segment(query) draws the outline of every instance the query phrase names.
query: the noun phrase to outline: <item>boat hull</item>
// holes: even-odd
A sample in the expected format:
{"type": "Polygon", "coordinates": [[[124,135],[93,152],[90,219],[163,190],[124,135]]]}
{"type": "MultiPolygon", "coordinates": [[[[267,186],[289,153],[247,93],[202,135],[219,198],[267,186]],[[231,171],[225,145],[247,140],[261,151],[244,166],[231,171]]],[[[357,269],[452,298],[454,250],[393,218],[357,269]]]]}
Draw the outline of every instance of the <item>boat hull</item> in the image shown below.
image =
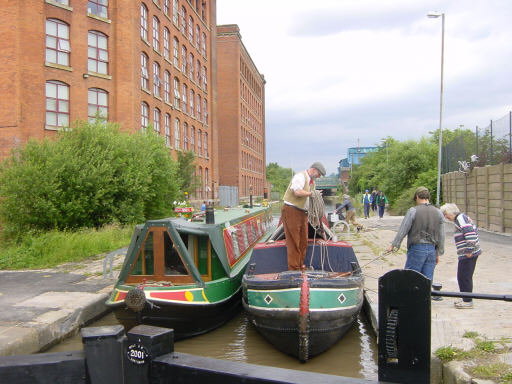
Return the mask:
{"type": "Polygon", "coordinates": [[[148,301],[141,312],[136,312],[129,309],[124,305],[119,305],[113,308],[117,320],[128,330],[137,325],[141,324],[145,324],[174,329],[174,338],[178,340],[202,334],[218,328],[227,322],[241,311],[241,288],[230,297],[220,302],[216,303],[187,304],[154,302],[148,301]]]}
{"type": "Polygon", "coordinates": [[[363,294],[364,278],[361,273],[357,260],[351,246],[347,243],[329,242],[320,244],[309,242],[305,263],[309,268],[304,271],[288,271],[286,260],[286,245],[282,240],[270,245],[255,246],[248,268],[242,280],[244,308],[251,322],[260,334],[280,351],[293,356],[304,362],[310,358],[328,350],[349,330],[357,318],[363,303],[363,294]],[[324,270],[328,265],[329,271],[324,270]]]}

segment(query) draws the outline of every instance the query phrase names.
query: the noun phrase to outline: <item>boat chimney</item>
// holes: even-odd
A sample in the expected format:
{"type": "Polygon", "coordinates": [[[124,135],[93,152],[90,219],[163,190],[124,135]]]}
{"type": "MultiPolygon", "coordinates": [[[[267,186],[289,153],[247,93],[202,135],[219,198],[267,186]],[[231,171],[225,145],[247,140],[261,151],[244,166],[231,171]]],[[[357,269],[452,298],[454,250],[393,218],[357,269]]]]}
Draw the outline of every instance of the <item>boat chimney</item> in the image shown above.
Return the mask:
{"type": "Polygon", "coordinates": [[[214,224],[215,222],[214,212],[214,208],[212,204],[211,206],[210,204],[205,207],[206,223],[207,224],[214,224]]]}

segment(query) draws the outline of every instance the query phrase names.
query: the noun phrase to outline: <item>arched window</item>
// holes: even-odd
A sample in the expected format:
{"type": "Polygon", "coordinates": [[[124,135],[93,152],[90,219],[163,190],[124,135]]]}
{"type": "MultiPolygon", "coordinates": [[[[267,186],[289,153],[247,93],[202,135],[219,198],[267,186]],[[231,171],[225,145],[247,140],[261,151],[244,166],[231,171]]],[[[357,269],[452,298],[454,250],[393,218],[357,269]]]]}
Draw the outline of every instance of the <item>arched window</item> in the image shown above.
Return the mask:
{"type": "Polygon", "coordinates": [[[208,133],[204,132],[204,138],[203,145],[204,151],[204,155],[207,159],[209,157],[208,150],[208,133]]]}
{"type": "Polygon", "coordinates": [[[179,42],[177,38],[175,36],[173,39],[173,63],[176,68],[179,69],[179,42]]]}
{"type": "Polygon", "coordinates": [[[144,133],[149,123],[149,107],[147,103],[146,102],[142,102],[141,107],[141,129],[144,133]]]}
{"type": "Polygon", "coordinates": [[[164,43],[163,50],[163,54],[165,59],[169,60],[170,58],[170,33],[167,27],[164,27],[163,32],[163,45],[164,43]]]}
{"type": "Polygon", "coordinates": [[[144,89],[149,91],[149,80],[148,61],[148,57],[143,51],[141,54],[141,87],[144,89]]]}
{"type": "Polygon", "coordinates": [[[143,3],[142,2],[140,11],[141,13],[140,17],[141,27],[140,34],[141,32],[141,38],[145,40],[146,42],[148,39],[148,10],[145,4],[143,3]]]}
{"type": "Polygon", "coordinates": [[[190,136],[190,148],[192,152],[195,152],[195,127],[193,126],[191,127],[190,136]]]}
{"type": "Polygon", "coordinates": [[[207,86],[208,82],[207,81],[207,72],[206,67],[203,66],[202,71],[202,87],[205,92],[206,92],[208,87],[207,86]]]}
{"type": "Polygon", "coordinates": [[[193,90],[191,88],[190,92],[190,96],[189,100],[190,104],[190,116],[194,117],[195,115],[194,104],[195,94],[193,90]]]}
{"type": "Polygon", "coordinates": [[[199,121],[201,118],[201,98],[199,94],[197,94],[196,107],[196,117],[199,121]]]}
{"type": "Polygon", "coordinates": [[[160,48],[159,41],[160,43],[159,36],[160,22],[156,16],[154,16],[153,19],[153,30],[152,34],[153,40],[153,47],[158,53],[160,50],[160,48]]]}
{"type": "Polygon", "coordinates": [[[208,125],[208,117],[207,106],[207,102],[206,98],[203,98],[203,113],[202,122],[206,125],[208,125]]]}
{"type": "Polygon", "coordinates": [[[186,16],[187,16],[185,7],[183,7],[181,8],[180,17],[181,21],[180,26],[181,33],[185,36],[186,36],[186,16]]]}
{"type": "Polygon", "coordinates": [[[180,85],[179,81],[177,77],[175,77],[173,81],[174,89],[174,107],[177,109],[181,108],[180,107],[180,91],[179,89],[180,85]]]}
{"type": "Polygon", "coordinates": [[[180,122],[178,118],[175,118],[175,122],[174,135],[175,133],[174,139],[175,145],[174,145],[176,150],[179,150],[180,148],[180,122]]]}
{"type": "Polygon", "coordinates": [[[204,57],[208,56],[206,54],[206,34],[203,32],[201,35],[201,53],[204,57]]]}
{"type": "Polygon", "coordinates": [[[185,74],[186,76],[187,72],[187,49],[185,45],[183,45],[182,48],[182,65],[181,69],[184,75],[185,74]]]}
{"type": "Polygon", "coordinates": [[[70,52],[69,25],[57,19],[46,19],[46,55],[45,60],[48,62],[68,66],[70,62],[70,52]]]}
{"type": "Polygon", "coordinates": [[[104,121],[108,119],[108,94],[105,90],[97,88],[90,88],[88,91],[88,121],[93,122],[98,118],[104,121]]]}
{"type": "Polygon", "coordinates": [[[188,27],[188,39],[193,45],[193,35],[194,21],[192,17],[193,16],[189,16],[188,27]]]}
{"type": "Polygon", "coordinates": [[[164,72],[164,101],[168,103],[170,103],[170,72],[166,70],[164,72]]]}
{"type": "Polygon", "coordinates": [[[108,74],[108,57],[107,36],[100,32],[96,31],[88,31],[88,71],[94,72],[102,74],[108,74]]]}
{"type": "Polygon", "coordinates": [[[165,15],[169,16],[170,8],[170,1],[168,0],[163,0],[163,10],[165,15]]]}
{"type": "Polygon", "coordinates": [[[184,151],[188,151],[189,147],[188,144],[188,125],[185,121],[183,124],[183,149],[184,151]]]}
{"type": "Polygon", "coordinates": [[[199,25],[196,24],[195,31],[195,39],[196,49],[200,50],[200,37],[201,39],[200,33],[200,29],[199,25]]]}
{"type": "Polygon", "coordinates": [[[46,125],[52,127],[65,127],[69,126],[70,115],[69,100],[69,85],[59,81],[52,81],[46,81],[46,125]]]}
{"type": "Polygon", "coordinates": [[[161,113],[159,109],[155,107],[154,112],[154,122],[153,126],[154,130],[157,134],[160,134],[160,125],[161,113]]]}
{"type": "Polygon", "coordinates": [[[198,156],[202,156],[201,136],[202,134],[201,130],[198,130],[197,135],[197,148],[198,156]]]}
{"type": "Polygon", "coordinates": [[[154,96],[159,97],[160,97],[161,91],[161,85],[160,70],[160,66],[157,62],[153,62],[153,91],[154,96]]]}
{"type": "Polygon", "coordinates": [[[188,65],[188,74],[190,79],[193,80],[194,78],[194,57],[192,53],[190,52],[189,56],[188,65]]]}
{"type": "Polygon", "coordinates": [[[171,117],[167,112],[165,115],[164,122],[165,142],[168,147],[171,147],[171,136],[170,123],[171,117]]]}
{"type": "Polygon", "coordinates": [[[178,0],[173,0],[173,15],[172,19],[174,24],[177,26],[179,26],[179,22],[178,7],[178,0]]]}
{"type": "Polygon", "coordinates": [[[186,84],[183,84],[182,89],[182,110],[184,113],[188,113],[187,96],[188,92],[188,88],[186,84]]]}

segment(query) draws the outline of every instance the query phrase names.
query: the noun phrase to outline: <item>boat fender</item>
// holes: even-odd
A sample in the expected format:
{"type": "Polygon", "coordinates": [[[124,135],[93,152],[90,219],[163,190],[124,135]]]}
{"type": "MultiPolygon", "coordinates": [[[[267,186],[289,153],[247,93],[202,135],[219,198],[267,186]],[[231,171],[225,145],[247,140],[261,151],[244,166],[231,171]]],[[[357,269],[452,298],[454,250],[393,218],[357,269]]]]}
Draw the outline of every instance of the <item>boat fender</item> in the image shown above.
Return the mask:
{"type": "Polygon", "coordinates": [[[142,311],[146,303],[146,299],[144,291],[138,288],[137,288],[130,290],[127,294],[125,298],[125,303],[128,308],[135,312],[139,312],[142,311]]]}

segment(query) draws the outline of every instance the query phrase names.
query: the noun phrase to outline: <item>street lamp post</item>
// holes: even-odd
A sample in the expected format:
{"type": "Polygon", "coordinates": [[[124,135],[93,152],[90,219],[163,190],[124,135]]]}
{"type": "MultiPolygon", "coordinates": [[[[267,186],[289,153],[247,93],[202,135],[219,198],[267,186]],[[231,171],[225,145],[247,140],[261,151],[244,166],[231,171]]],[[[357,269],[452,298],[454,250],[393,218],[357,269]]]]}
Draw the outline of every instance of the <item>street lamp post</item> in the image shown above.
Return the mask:
{"type": "Polygon", "coordinates": [[[441,70],[440,93],[440,104],[439,127],[439,139],[438,162],[437,187],[436,205],[439,207],[440,203],[440,187],[441,173],[442,151],[442,126],[443,104],[443,85],[444,63],[444,42],[445,20],[445,13],[440,13],[430,12],[427,16],[430,18],[436,18],[441,17],[442,23],[442,28],[441,51],[441,70]]]}

